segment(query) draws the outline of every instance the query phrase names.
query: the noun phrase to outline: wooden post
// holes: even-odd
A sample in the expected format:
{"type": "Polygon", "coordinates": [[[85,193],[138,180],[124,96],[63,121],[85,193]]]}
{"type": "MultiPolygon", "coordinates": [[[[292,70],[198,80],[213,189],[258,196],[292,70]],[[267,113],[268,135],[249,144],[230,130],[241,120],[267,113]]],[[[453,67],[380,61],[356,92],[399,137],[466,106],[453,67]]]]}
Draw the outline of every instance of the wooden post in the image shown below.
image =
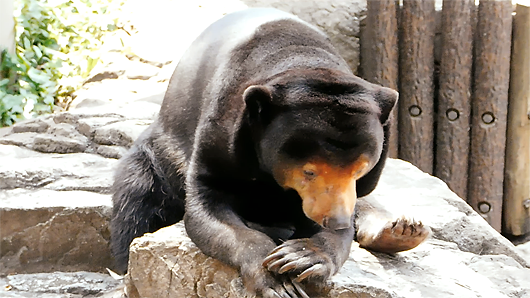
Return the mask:
{"type": "Polygon", "coordinates": [[[467,198],[468,163],[470,136],[469,131],[470,127],[472,66],[473,42],[473,14],[475,10],[475,0],[444,0],[442,14],[442,50],[440,70],[440,85],[438,101],[438,116],[436,140],[436,156],[435,175],[447,183],[450,188],[463,199],[467,198]]]}
{"type": "MultiPolygon", "coordinates": [[[[399,55],[398,44],[398,31],[397,12],[400,4],[393,0],[387,0],[385,1],[367,1],[367,14],[364,39],[365,46],[362,47],[361,60],[362,75],[367,81],[397,90],[398,88],[399,55]]],[[[389,157],[398,158],[398,109],[397,105],[392,114],[392,119],[389,144],[389,157]]]]}
{"type": "Polygon", "coordinates": [[[476,33],[474,89],[472,100],[472,120],[469,168],[468,202],[477,211],[499,232],[501,228],[503,194],[504,164],[509,80],[510,72],[510,61],[512,22],[512,6],[511,1],[505,0],[503,1],[480,1],[478,11],[478,19],[476,33]]]}
{"type": "Polygon", "coordinates": [[[504,187],[503,228],[504,232],[517,236],[525,234],[530,232],[530,7],[517,4],[513,27],[513,39],[510,88],[508,114],[508,123],[506,147],[506,163],[504,187]]]}
{"type": "Polygon", "coordinates": [[[399,117],[399,157],[415,165],[425,172],[432,173],[433,167],[433,136],[434,132],[433,125],[434,120],[433,101],[434,41],[435,0],[403,0],[402,15],[401,15],[402,37],[400,41],[400,88],[399,117]]]}

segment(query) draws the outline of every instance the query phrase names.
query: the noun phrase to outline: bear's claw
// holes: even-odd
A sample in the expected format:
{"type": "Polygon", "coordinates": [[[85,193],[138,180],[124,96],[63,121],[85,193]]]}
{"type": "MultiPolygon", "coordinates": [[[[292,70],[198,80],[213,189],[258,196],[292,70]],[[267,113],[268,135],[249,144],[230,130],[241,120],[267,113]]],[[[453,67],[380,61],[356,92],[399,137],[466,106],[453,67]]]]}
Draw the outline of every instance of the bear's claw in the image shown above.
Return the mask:
{"type": "Polygon", "coordinates": [[[297,239],[287,241],[273,250],[264,260],[262,264],[268,270],[277,274],[287,274],[294,279],[295,282],[301,282],[307,279],[315,281],[325,281],[331,276],[334,266],[332,261],[328,255],[322,251],[322,249],[313,243],[312,239],[297,239]]]}
{"type": "Polygon", "coordinates": [[[413,219],[404,217],[401,217],[395,220],[387,222],[379,231],[377,234],[371,234],[364,231],[358,231],[358,241],[360,246],[370,250],[388,253],[394,253],[407,250],[414,248],[424,241],[431,233],[430,227],[424,226],[421,221],[418,222],[413,219]]]}

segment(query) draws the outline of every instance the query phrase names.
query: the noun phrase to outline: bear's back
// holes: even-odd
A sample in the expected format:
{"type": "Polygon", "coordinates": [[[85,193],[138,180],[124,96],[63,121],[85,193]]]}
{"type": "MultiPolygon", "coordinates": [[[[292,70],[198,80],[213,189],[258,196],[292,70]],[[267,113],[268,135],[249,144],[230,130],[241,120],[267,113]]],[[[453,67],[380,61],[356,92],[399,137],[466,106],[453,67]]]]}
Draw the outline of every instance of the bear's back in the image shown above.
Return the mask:
{"type": "Polygon", "coordinates": [[[350,73],[346,63],[331,45],[326,35],[317,28],[288,13],[272,8],[253,8],[230,14],[210,25],[191,45],[182,57],[170,81],[160,113],[165,131],[179,140],[180,145],[187,154],[191,154],[197,128],[208,121],[225,121],[229,123],[240,121],[232,117],[239,117],[244,107],[241,96],[242,92],[250,83],[255,84],[277,74],[292,68],[333,68],[350,73]]]}

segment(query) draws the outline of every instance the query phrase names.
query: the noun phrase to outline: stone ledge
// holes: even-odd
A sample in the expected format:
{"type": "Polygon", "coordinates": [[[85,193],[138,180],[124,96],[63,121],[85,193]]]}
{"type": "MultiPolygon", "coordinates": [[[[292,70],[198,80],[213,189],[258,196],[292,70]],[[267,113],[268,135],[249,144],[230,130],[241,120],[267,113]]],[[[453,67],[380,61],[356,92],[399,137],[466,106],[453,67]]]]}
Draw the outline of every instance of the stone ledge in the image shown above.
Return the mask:
{"type": "Polygon", "coordinates": [[[111,298],[123,298],[120,294],[122,290],[121,282],[114,279],[107,274],[103,274],[90,272],[79,271],[70,273],[60,272],[10,275],[0,279],[0,296],[4,298],[32,298],[36,297],[43,298],[86,298],[90,297],[111,298]]]}
{"type": "Polygon", "coordinates": [[[26,189],[13,189],[0,191],[0,275],[18,273],[25,273],[84,270],[91,271],[103,271],[107,267],[111,267],[112,261],[108,244],[110,236],[108,227],[111,211],[111,195],[82,191],[58,191],[43,189],[34,190],[26,189]]]}
{"type": "Polygon", "coordinates": [[[42,188],[53,190],[69,191],[73,190],[90,191],[101,193],[109,193],[113,180],[113,172],[117,159],[112,159],[104,158],[95,154],[74,153],[70,154],[46,154],[15,146],[9,145],[0,145],[0,154],[3,158],[0,164],[0,191],[6,189],[25,188],[29,189],[42,188]]]}
{"type": "MultiPolygon", "coordinates": [[[[352,246],[350,257],[338,274],[331,279],[329,286],[319,297],[339,297],[343,298],[376,297],[408,298],[415,297],[523,297],[530,294],[530,268],[527,263],[517,252],[514,246],[493,229],[462,200],[449,190],[445,184],[438,179],[422,172],[408,163],[397,160],[389,160],[380,184],[374,193],[364,199],[376,201],[395,214],[404,213],[422,221],[434,230],[433,237],[415,249],[393,255],[373,253],[358,247],[356,243],[352,246]]],[[[202,254],[186,235],[183,224],[179,223],[134,240],[131,249],[129,271],[126,282],[131,297],[167,297],[247,297],[238,274],[236,270],[202,254]]]]}

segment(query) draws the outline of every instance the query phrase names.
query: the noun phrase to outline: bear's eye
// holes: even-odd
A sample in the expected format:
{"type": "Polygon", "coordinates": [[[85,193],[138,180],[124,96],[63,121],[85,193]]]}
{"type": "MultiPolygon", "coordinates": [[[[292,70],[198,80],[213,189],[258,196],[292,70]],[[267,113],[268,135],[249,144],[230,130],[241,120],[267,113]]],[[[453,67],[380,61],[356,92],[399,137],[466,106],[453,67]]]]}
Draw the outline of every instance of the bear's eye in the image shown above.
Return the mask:
{"type": "Polygon", "coordinates": [[[303,172],[306,178],[310,179],[314,179],[317,175],[314,171],[308,170],[304,170],[303,172]]]}
{"type": "Polygon", "coordinates": [[[361,168],[357,169],[353,174],[353,177],[358,178],[362,177],[363,176],[364,176],[366,169],[367,168],[361,168]]]}

